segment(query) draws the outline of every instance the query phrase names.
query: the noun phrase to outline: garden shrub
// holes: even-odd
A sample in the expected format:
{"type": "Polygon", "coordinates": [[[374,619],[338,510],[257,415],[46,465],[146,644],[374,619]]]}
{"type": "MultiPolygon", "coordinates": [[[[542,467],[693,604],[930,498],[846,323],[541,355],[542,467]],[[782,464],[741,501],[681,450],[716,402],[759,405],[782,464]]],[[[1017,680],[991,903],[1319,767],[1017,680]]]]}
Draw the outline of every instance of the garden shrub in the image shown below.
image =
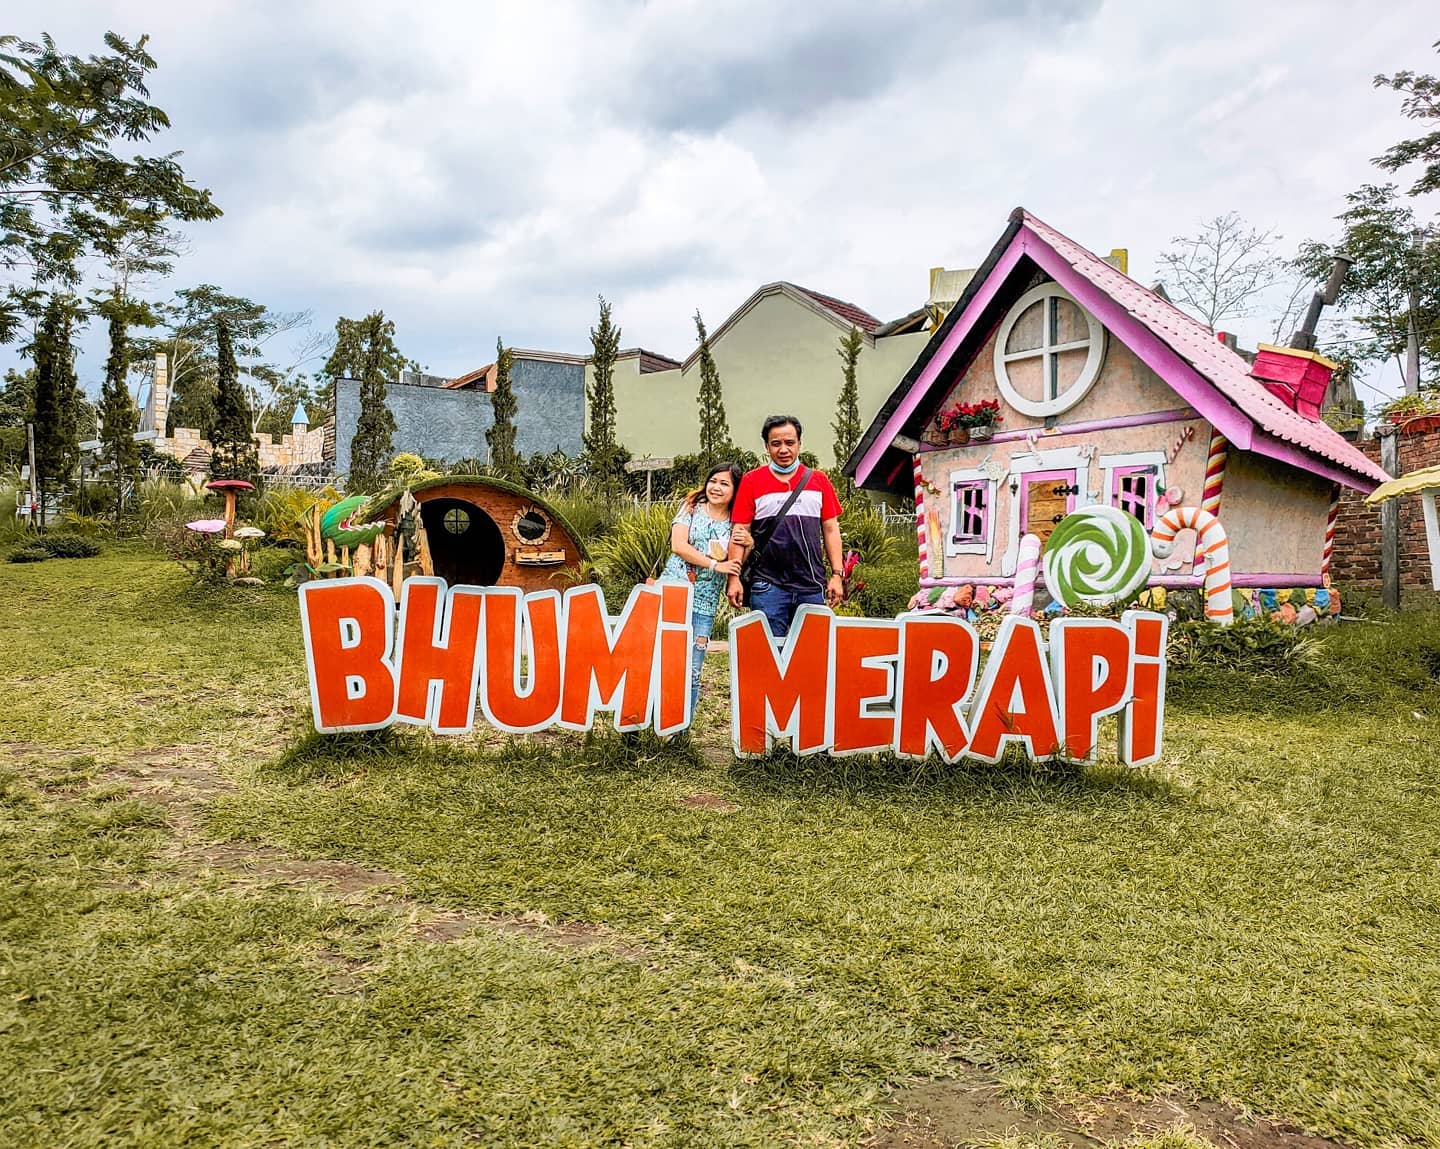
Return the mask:
{"type": "Polygon", "coordinates": [[[11,551],[8,556],[8,561],[15,563],[29,563],[45,561],[50,557],[50,553],[40,542],[31,542],[23,545],[11,551]]]}
{"type": "Polygon", "coordinates": [[[614,530],[619,513],[618,509],[610,506],[586,484],[581,484],[566,492],[552,497],[548,501],[587,546],[592,547],[614,530]]]}
{"type": "Polygon", "coordinates": [[[292,565],[306,562],[306,557],[303,547],[281,545],[253,547],[250,551],[250,574],[262,579],[268,584],[280,584],[284,582],[292,565]]]}
{"type": "Polygon", "coordinates": [[[300,521],[302,515],[317,503],[325,510],[342,498],[335,487],[327,487],[319,492],[296,488],[271,488],[256,499],[248,515],[244,516],[246,522],[264,531],[271,542],[297,543],[303,545],[305,536],[300,521]]]}
{"type": "Polygon", "coordinates": [[[69,510],[62,515],[62,520],[73,518],[82,522],[93,521],[100,525],[113,520],[118,493],[115,483],[107,481],[88,481],[78,486],[67,499],[69,510]]]}
{"type": "Polygon", "coordinates": [[[1318,639],[1313,631],[1261,617],[1248,618],[1240,617],[1228,628],[1201,620],[1175,621],[1170,627],[1168,659],[1172,671],[1205,670],[1238,671],[1254,676],[1279,677],[1291,675],[1314,657],[1318,639]]]}
{"type": "Polygon", "coordinates": [[[114,519],[102,518],[92,514],[82,514],[73,510],[67,510],[61,514],[58,521],[63,533],[91,537],[100,537],[110,535],[114,519]]]}
{"type": "MultiPolygon", "coordinates": [[[[855,552],[863,566],[877,568],[897,563],[902,555],[902,548],[899,540],[887,530],[883,517],[867,503],[858,500],[839,518],[844,553],[855,552]]],[[[912,571],[918,569],[914,562],[906,562],[912,571]]]]}
{"type": "Polygon", "coordinates": [[[918,589],[918,568],[913,560],[907,559],[870,567],[863,563],[857,566],[851,581],[851,600],[866,616],[878,618],[892,618],[906,610],[910,600],[918,589]]]}
{"type": "Polygon", "coordinates": [[[137,484],[135,493],[127,504],[126,511],[131,529],[142,535],[147,535],[160,524],[171,522],[178,518],[191,519],[200,517],[202,501],[187,483],[175,478],[149,477],[137,484]]]}
{"type": "Polygon", "coordinates": [[[77,534],[65,532],[53,532],[42,535],[37,544],[42,547],[51,558],[89,558],[97,556],[100,552],[100,546],[92,540],[77,534]]]}
{"type": "Polygon", "coordinates": [[[669,506],[656,504],[646,508],[640,508],[623,515],[618,521],[612,533],[592,545],[592,557],[609,605],[616,610],[634,585],[645,582],[646,578],[658,578],[670,554],[670,535],[673,511],[669,506]]]}
{"type": "Polygon", "coordinates": [[[188,529],[185,524],[203,512],[196,504],[176,510],[172,516],[152,521],[145,532],[145,540],[157,550],[190,572],[197,582],[223,582],[225,566],[217,549],[215,536],[203,535],[188,529]]]}

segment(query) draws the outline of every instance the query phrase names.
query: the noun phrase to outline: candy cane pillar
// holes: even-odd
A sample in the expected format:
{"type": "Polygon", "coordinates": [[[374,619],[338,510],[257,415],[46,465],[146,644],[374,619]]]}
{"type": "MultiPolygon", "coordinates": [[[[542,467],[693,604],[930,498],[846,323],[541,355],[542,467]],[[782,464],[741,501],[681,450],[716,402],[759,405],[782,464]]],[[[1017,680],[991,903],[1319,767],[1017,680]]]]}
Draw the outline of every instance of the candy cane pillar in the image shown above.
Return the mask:
{"type": "Polygon", "coordinates": [[[918,451],[913,458],[914,495],[919,563],[919,576],[922,580],[929,578],[928,543],[928,534],[926,512],[924,502],[924,481],[922,471],[922,461],[918,451]]]}
{"type": "Polygon", "coordinates": [[[1340,499],[1341,486],[1337,483],[1332,486],[1332,494],[1329,506],[1322,555],[1321,571],[1322,585],[1328,588],[1331,582],[1330,576],[1340,499]]]}
{"type": "Polygon", "coordinates": [[[1041,553],[1041,540],[1033,534],[1026,533],[1023,537],[1019,548],[1013,595],[1009,613],[1025,616],[1029,615],[1032,609],[1041,553]]]}
{"type": "Polygon", "coordinates": [[[1234,611],[1227,534],[1217,517],[1201,508],[1183,507],[1170,509],[1157,523],[1151,537],[1153,554],[1163,559],[1173,552],[1177,534],[1186,528],[1196,531],[1195,561],[1205,563],[1203,591],[1206,619],[1223,626],[1230,626],[1234,620],[1234,611]]]}
{"type": "Polygon", "coordinates": [[[1216,430],[1212,435],[1207,460],[1201,504],[1201,509],[1213,516],[1218,516],[1220,506],[1224,476],[1228,455],[1228,440],[1216,430]]]}

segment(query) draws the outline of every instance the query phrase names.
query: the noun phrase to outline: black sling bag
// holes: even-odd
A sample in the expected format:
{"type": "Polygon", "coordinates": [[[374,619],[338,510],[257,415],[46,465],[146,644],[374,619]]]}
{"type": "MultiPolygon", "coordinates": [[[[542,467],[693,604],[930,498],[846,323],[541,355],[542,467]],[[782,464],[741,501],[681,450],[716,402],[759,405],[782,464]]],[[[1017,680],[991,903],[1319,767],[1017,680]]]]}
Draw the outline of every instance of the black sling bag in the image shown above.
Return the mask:
{"type": "Polygon", "coordinates": [[[767,550],[780,521],[790,510],[809,482],[814,469],[806,468],[777,515],[764,521],[764,525],[759,521],[751,523],[752,550],[745,560],[738,577],[743,589],[743,604],[750,607],[752,587],[756,579],[760,559],[767,550]]]}

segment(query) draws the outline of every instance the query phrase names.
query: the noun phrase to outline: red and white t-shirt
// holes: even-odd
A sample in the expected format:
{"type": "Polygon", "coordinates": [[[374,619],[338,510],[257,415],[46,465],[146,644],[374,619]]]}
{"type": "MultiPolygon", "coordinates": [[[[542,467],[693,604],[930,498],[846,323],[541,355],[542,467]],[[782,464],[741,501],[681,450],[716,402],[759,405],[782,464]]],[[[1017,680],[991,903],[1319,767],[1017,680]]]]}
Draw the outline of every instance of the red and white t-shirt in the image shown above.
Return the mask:
{"type": "MultiPolygon", "coordinates": [[[[823,521],[840,517],[842,509],[832,485],[823,472],[813,469],[808,483],[782,520],[776,524],[768,545],[758,561],[757,579],[788,590],[805,591],[823,589],[827,576],[821,525],[823,521]]],[[[767,464],[744,474],[734,501],[731,516],[733,525],[750,525],[776,516],[790,496],[792,487],[808,469],[802,466],[785,478],[778,477],[767,464]]]]}

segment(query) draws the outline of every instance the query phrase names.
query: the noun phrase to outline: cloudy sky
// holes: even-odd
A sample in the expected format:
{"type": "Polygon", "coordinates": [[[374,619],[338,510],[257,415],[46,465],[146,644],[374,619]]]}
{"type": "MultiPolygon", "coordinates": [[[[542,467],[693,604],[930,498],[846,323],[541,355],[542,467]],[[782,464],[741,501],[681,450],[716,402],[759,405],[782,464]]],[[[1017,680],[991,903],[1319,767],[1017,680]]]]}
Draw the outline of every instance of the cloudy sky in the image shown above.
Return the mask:
{"type": "MultiPolygon", "coordinates": [[[[279,309],[311,309],[320,326],[379,306],[396,321],[401,348],[437,374],[455,375],[493,359],[493,344],[584,351],[598,292],[612,299],[625,341],[679,357],[693,348],[692,314],[698,306],[713,328],[761,283],[784,279],[852,300],[888,320],[923,303],[930,266],[975,266],[1018,203],[1100,253],[1128,246],[1132,275],[1152,283],[1158,253],[1204,218],[1231,210],[1294,241],[1331,235],[1344,192],[1379,176],[1369,158],[1412,132],[1393,93],[1371,89],[1375,72],[1440,67],[1431,45],[1440,35],[1434,1],[1159,4],[1142,0],[910,0],[781,4],[770,0],[634,3],[369,3],[335,0],[19,3],[6,23],[26,37],[48,30],[67,52],[99,52],[104,30],[148,35],[159,64],[151,94],[173,119],[163,145],[183,151],[186,172],[213,191],[225,218],[191,229],[192,248],[169,287],[211,282],[279,309]]],[[[1269,334],[1259,318],[1234,325],[1252,342],[1269,334]]],[[[92,348],[81,365],[87,381],[104,366],[92,348]]],[[[1374,382],[1395,391],[1394,370],[1374,382]]]]}

